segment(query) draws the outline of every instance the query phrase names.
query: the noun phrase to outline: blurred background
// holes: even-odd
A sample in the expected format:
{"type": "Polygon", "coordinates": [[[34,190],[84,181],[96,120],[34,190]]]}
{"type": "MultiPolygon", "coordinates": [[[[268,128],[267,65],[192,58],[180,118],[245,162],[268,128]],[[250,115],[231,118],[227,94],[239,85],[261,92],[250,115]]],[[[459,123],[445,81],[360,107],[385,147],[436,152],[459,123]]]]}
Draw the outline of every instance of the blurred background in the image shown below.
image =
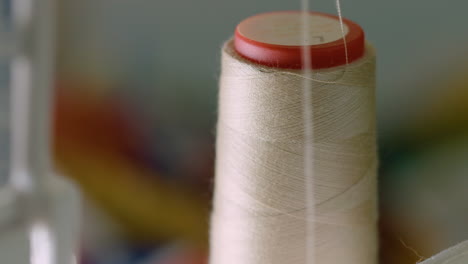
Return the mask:
{"type": "MultiPolygon", "coordinates": [[[[231,37],[238,22],[251,15],[267,11],[299,9],[299,1],[261,0],[220,1],[216,0],[191,1],[147,0],[60,0],[58,8],[58,33],[54,149],[57,168],[80,186],[84,197],[81,264],[206,264],[210,201],[213,181],[214,137],[217,106],[217,84],[220,62],[220,48],[223,42],[231,37]]],[[[359,23],[365,30],[367,39],[376,46],[378,54],[378,84],[377,89],[380,166],[380,197],[381,263],[413,263],[468,238],[468,74],[468,1],[404,0],[383,1],[357,0],[342,2],[343,15],[359,23]]],[[[8,114],[7,65],[3,60],[0,64],[0,125],[4,134],[0,137],[0,181],[5,182],[8,169],[8,114]]],[[[312,10],[336,14],[334,2],[330,0],[310,2],[312,10]]]]}

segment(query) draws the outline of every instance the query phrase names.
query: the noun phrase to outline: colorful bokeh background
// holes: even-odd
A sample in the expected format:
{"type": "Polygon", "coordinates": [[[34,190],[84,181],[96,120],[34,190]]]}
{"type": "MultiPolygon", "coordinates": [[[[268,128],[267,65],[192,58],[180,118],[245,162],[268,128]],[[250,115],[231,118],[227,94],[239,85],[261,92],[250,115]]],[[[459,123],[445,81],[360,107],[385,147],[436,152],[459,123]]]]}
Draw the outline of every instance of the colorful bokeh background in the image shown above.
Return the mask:
{"type": "MultiPolygon", "coordinates": [[[[221,44],[232,35],[235,25],[245,17],[264,11],[298,9],[300,3],[276,0],[240,1],[98,0],[60,0],[58,10],[58,34],[55,119],[54,124],[54,156],[57,168],[80,187],[84,196],[81,264],[206,264],[210,202],[213,183],[214,146],[220,52],[221,44]]],[[[468,58],[468,2],[464,1],[402,0],[384,1],[359,0],[342,3],[343,15],[363,25],[368,40],[376,46],[378,53],[378,85],[377,89],[380,168],[379,178],[380,198],[381,263],[411,264],[430,256],[445,248],[468,238],[468,58]]],[[[311,2],[312,9],[336,14],[334,1],[311,2]]],[[[7,162],[7,154],[0,152],[1,163],[7,162]]],[[[0,96],[2,104],[7,105],[7,96],[0,96]]],[[[2,125],[7,116],[0,113],[2,125]]]]}

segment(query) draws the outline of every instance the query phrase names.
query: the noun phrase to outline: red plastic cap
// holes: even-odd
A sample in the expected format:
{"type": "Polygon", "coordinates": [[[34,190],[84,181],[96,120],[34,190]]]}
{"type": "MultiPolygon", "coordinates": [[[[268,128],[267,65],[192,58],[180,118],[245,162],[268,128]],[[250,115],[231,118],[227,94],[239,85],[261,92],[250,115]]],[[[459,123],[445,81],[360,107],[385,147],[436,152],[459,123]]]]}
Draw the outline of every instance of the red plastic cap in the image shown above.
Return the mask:
{"type": "MultiPolygon", "coordinates": [[[[287,68],[303,68],[302,51],[303,34],[301,33],[303,17],[301,11],[282,11],[259,14],[245,19],[236,27],[234,41],[235,50],[243,57],[257,63],[272,67],[287,68]]],[[[322,13],[310,12],[307,21],[309,28],[308,45],[311,57],[311,65],[313,69],[329,68],[346,64],[346,54],[341,27],[337,16],[322,13]]],[[[362,57],[365,49],[364,38],[364,33],[361,27],[348,19],[343,19],[343,24],[349,63],[362,57]]]]}

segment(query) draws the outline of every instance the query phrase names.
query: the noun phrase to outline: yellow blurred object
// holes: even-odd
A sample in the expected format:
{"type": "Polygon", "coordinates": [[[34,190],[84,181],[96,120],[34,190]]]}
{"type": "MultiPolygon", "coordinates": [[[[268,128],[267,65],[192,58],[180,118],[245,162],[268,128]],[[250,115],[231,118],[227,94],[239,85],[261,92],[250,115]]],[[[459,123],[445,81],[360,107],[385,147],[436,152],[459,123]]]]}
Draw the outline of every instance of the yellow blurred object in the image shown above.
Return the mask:
{"type": "Polygon", "coordinates": [[[180,240],[186,240],[200,246],[205,246],[207,239],[207,228],[208,202],[198,198],[193,194],[179,186],[174,186],[161,182],[155,182],[155,177],[148,172],[134,166],[129,161],[115,153],[102,151],[95,149],[91,151],[73,144],[73,147],[62,144],[56,148],[56,159],[60,170],[66,175],[74,179],[82,188],[84,193],[94,200],[125,226],[132,235],[139,239],[151,241],[174,238],[180,240]]]}
{"type": "Polygon", "coordinates": [[[405,130],[407,135],[405,137],[411,138],[412,142],[430,142],[441,137],[453,136],[455,134],[468,134],[468,78],[466,77],[468,73],[468,60],[466,63],[455,70],[451,74],[440,80],[431,82],[430,85],[434,85],[436,89],[426,89],[435,92],[424,95],[426,101],[423,107],[419,107],[417,111],[408,118],[407,126],[405,130]]]}

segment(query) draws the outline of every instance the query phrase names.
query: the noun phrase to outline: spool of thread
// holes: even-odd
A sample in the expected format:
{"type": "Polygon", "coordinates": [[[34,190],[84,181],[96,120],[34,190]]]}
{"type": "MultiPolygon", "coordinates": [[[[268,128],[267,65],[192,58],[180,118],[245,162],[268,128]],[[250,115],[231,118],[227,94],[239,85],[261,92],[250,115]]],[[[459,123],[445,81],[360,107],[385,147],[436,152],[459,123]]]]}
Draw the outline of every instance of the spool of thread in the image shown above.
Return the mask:
{"type": "Polygon", "coordinates": [[[211,224],[210,264],[303,264],[307,263],[330,264],[376,264],[377,238],[376,174],[375,87],[375,54],[371,45],[365,43],[364,34],[360,26],[346,19],[341,24],[339,17],[318,13],[309,13],[305,20],[302,12],[287,11],[261,14],[246,19],[237,26],[234,39],[227,42],[222,49],[222,72],[220,80],[219,113],[217,128],[215,192],[211,224]],[[302,21],[307,21],[309,29],[305,48],[301,38],[302,21]],[[300,57],[304,48],[309,51],[311,62],[308,67],[300,57]],[[312,160],[308,160],[304,153],[308,145],[313,150],[312,160]],[[303,106],[309,102],[313,114],[305,115],[303,106]],[[311,89],[310,93],[303,93],[305,82],[311,89]],[[312,130],[312,138],[307,138],[306,129],[312,130]]]}

